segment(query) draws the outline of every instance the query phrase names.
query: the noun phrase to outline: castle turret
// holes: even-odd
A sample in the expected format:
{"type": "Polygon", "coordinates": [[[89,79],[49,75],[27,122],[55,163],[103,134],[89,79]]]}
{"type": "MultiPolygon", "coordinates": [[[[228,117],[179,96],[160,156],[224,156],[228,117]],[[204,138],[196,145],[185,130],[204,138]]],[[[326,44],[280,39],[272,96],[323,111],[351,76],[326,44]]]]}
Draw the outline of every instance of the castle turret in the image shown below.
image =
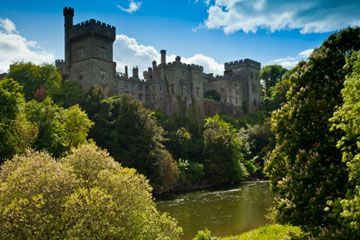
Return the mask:
{"type": "Polygon", "coordinates": [[[64,19],[65,41],[65,62],[69,63],[71,54],[70,53],[70,35],[73,25],[74,9],[70,7],[65,7],[63,10],[64,19]]]}
{"type": "Polygon", "coordinates": [[[133,78],[134,78],[138,79],[139,77],[139,69],[137,66],[133,68],[133,78]]]}
{"type": "Polygon", "coordinates": [[[181,61],[181,57],[179,56],[178,55],[175,59],[175,61],[180,63],[181,61]]]}
{"type": "Polygon", "coordinates": [[[161,64],[166,64],[166,50],[162,50],[160,51],[161,55],[161,64]]]}
{"type": "Polygon", "coordinates": [[[125,77],[128,78],[128,66],[125,66],[125,77]]]}

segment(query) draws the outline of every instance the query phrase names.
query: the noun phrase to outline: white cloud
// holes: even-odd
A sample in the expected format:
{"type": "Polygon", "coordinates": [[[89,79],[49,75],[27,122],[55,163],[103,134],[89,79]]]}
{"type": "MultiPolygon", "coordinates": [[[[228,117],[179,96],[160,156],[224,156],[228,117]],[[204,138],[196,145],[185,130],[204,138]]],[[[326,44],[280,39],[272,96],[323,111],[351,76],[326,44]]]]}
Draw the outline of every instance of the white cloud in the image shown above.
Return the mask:
{"type": "Polygon", "coordinates": [[[7,19],[0,19],[0,73],[7,72],[11,64],[15,62],[24,61],[30,61],[36,64],[53,63],[55,58],[53,54],[46,51],[40,48],[36,42],[28,40],[16,32],[16,26],[11,20],[7,19]]]}
{"type": "MultiPolygon", "coordinates": [[[[151,46],[146,46],[137,42],[137,40],[129,37],[125,35],[117,35],[116,40],[114,47],[114,58],[117,63],[117,71],[124,72],[124,68],[126,65],[129,66],[129,71],[131,71],[132,66],[139,66],[139,72],[141,73],[147,69],[152,66],[152,61],[155,60],[159,65],[160,61],[160,54],[158,50],[151,46]]],[[[202,54],[197,54],[187,58],[182,56],[182,62],[189,64],[195,64],[200,65],[204,67],[204,72],[218,74],[222,74],[224,70],[223,65],[218,63],[212,58],[202,54]]],[[[167,62],[171,62],[175,60],[176,55],[167,55],[167,62]]]]}
{"type": "Polygon", "coordinates": [[[298,53],[295,57],[288,56],[288,57],[271,60],[268,64],[278,64],[284,67],[284,68],[291,69],[296,66],[296,64],[302,60],[307,60],[308,58],[314,50],[315,49],[308,49],[298,53]]]}
{"type": "Polygon", "coordinates": [[[135,2],[134,0],[130,0],[129,2],[129,6],[128,7],[124,7],[120,5],[118,5],[118,8],[125,12],[130,13],[130,14],[135,12],[139,10],[141,8],[142,2],[135,2]]]}
{"type": "Polygon", "coordinates": [[[216,0],[209,5],[207,19],[200,26],[209,29],[221,29],[224,33],[229,34],[239,31],[250,32],[255,32],[260,29],[266,29],[272,32],[287,29],[299,29],[301,33],[318,33],[334,31],[349,26],[353,26],[360,25],[360,15],[358,12],[360,8],[360,1],[317,0],[288,1],[280,0],[216,0]]]}
{"type": "Polygon", "coordinates": [[[4,19],[0,18],[0,27],[7,33],[12,33],[16,32],[16,27],[14,23],[10,20],[6,18],[7,19],[4,19]]]}

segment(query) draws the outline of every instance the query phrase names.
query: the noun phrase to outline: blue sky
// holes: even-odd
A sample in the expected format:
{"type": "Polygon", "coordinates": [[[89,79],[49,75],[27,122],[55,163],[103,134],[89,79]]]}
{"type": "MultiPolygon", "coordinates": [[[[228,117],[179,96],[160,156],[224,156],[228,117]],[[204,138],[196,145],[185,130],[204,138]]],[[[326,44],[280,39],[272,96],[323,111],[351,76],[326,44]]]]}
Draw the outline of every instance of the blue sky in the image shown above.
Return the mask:
{"type": "Polygon", "coordinates": [[[311,53],[311,49],[318,47],[331,33],[345,27],[360,25],[360,0],[308,0],[294,1],[272,0],[101,0],[58,0],[54,1],[42,0],[2,0],[2,6],[0,10],[0,62],[0,72],[5,71],[12,62],[21,60],[39,63],[50,62],[63,57],[63,24],[62,7],[71,6],[75,8],[75,23],[94,18],[115,26],[117,30],[117,40],[115,44],[115,57],[119,72],[126,65],[138,65],[142,71],[151,64],[152,59],[158,60],[160,49],[167,49],[170,61],[177,55],[183,56],[183,61],[204,65],[206,72],[221,73],[223,62],[246,58],[251,58],[264,64],[277,63],[289,68],[295,65],[297,61],[305,58],[311,53]]]}

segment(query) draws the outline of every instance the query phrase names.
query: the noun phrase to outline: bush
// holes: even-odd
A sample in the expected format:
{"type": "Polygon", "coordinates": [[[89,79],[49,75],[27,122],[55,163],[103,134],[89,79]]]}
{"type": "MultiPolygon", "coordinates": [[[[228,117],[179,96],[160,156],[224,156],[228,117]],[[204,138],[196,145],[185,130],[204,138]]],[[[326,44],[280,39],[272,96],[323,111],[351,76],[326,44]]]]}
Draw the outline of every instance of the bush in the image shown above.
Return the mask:
{"type": "Polygon", "coordinates": [[[198,231],[194,238],[191,240],[211,240],[211,232],[207,229],[202,230],[198,231]]]}
{"type": "Polygon", "coordinates": [[[166,240],[179,239],[181,235],[181,228],[177,227],[175,220],[165,214],[161,214],[157,211],[151,195],[151,188],[144,176],[137,174],[134,169],[124,168],[110,157],[107,152],[99,149],[93,144],[81,146],[59,161],[55,161],[49,154],[29,151],[24,155],[17,156],[3,164],[0,173],[0,239],[151,239],[166,240]]]}

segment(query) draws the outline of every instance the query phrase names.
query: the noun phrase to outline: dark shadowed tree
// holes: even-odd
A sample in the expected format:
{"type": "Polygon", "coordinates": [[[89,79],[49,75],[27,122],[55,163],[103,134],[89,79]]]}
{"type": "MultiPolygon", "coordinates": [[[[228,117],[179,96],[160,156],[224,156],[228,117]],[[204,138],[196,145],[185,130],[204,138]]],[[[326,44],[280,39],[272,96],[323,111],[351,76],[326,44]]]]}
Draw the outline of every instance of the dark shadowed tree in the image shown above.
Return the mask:
{"type": "Polygon", "coordinates": [[[299,225],[315,234],[333,232],[338,228],[338,216],[328,209],[328,202],[344,197],[349,186],[347,179],[348,170],[341,160],[341,152],[336,146],[341,136],[339,131],[330,131],[331,125],[329,121],[338,105],[342,104],[341,92],[347,71],[344,67],[346,57],[354,51],[360,49],[360,28],[348,28],[332,35],[317,49],[312,54],[307,62],[302,62],[297,65],[289,77],[290,89],[286,95],[286,103],[282,108],[273,113],[272,120],[272,129],[275,135],[276,145],[266,166],[266,171],[271,181],[272,188],[276,194],[274,205],[275,219],[280,222],[299,225]]]}

